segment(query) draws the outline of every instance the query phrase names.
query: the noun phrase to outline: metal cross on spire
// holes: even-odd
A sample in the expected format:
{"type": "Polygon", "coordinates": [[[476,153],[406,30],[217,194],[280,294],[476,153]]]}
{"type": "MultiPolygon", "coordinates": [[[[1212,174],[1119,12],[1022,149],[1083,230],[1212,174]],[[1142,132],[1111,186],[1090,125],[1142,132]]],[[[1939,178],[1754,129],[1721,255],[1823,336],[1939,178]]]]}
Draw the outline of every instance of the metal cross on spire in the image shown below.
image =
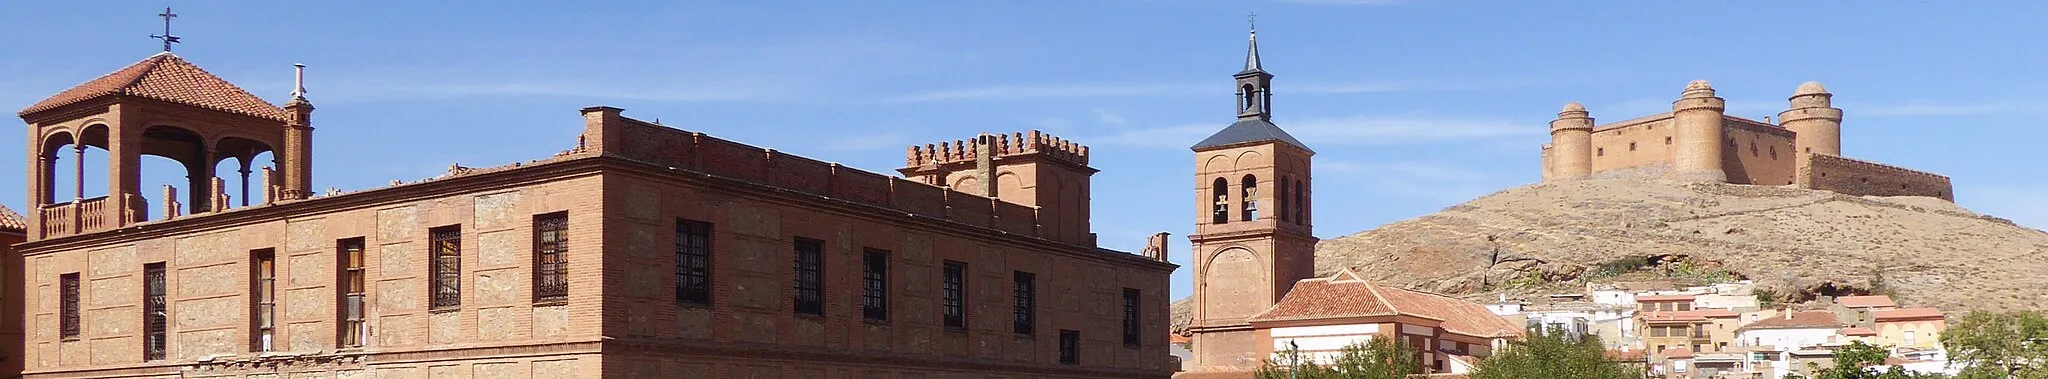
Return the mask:
{"type": "Polygon", "coordinates": [[[157,15],[164,20],[164,33],[160,35],[151,35],[151,38],[159,39],[163,41],[163,51],[168,52],[172,51],[172,45],[176,43],[180,43],[180,37],[171,34],[171,20],[178,15],[172,12],[171,8],[167,7],[165,11],[157,15]]]}
{"type": "Polygon", "coordinates": [[[1256,32],[1256,12],[1255,11],[1248,13],[1248,23],[1251,31],[1254,33],[1256,32]]]}

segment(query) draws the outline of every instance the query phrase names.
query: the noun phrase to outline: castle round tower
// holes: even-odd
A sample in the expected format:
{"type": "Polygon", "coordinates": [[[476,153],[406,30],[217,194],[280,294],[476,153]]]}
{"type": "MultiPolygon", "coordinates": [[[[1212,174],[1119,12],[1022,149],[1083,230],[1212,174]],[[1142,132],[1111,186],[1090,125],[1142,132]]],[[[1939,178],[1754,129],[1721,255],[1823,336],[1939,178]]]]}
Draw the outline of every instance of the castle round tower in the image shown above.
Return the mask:
{"type": "Polygon", "coordinates": [[[1841,156],[1840,124],[1843,118],[1843,110],[1831,106],[1831,95],[1819,82],[1807,82],[1798,86],[1794,95],[1789,98],[1790,108],[1780,113],[1779,118],[1783,127],[1796,133],[1794,145],[1798,152],[1837,156],[1841,156]]]}
{"type": "Polygon", "coordinates": [[[1671,179],[1688,182],[1727,182],[1727,177],[1722,167],[1725,133],[1723,127],[1725,100],[1715,95],[1715,91],[1706,80],[1694,80],[1688,84],[1680,99],[1673,102],[1673,116],[1676,150],[1673,158],[1671,179]]]}
{"type": "Polygon", "coordinates": [[[1550,180],[1566,180],[1583,179],[1590,176],[1592,169],[1592,151],[1591,132],[1595,122],[1581,103],[1573,102],[1565,105],[1555,120],[1550,123],[1550,131],[1552,138],[1550,180]]]}

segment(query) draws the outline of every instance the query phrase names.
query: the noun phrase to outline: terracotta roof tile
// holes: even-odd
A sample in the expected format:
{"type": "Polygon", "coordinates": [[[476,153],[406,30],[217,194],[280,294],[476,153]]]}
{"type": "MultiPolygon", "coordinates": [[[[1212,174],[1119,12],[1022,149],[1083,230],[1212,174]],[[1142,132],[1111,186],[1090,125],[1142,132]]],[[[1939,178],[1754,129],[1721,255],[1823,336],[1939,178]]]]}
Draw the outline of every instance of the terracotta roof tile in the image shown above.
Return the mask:
{"type": "Polygon", "coordinates": [[[109,74],[64,91],[20,111],[19,115],[26,115],[107,96],[134,96],[283,121],[287,118],[287,112],[173,54],[160,53],[109,74]]]}
{"type": "Polygon", "coordinates": [[[1789,319],[1783,316],[1769,317],[1743,326],[1742,329],[1810,329],[1814,328],[1835,329],[1843,326],[1837,318],[1835,313],[1823,311],[1811,311],[1807,312],[1794,312],[1789,319]]]}
{"type": "Polygon", "coordinates": [[[1522,329],[1493,314],[1482,305],[1450,297],[1396,288],[1383,287],[1358,277],[1354,272],[1346,270],[1330,277],[1300,280],[1276,305],[1248,321],[1306,320],[1336,318],[1394,315],[1400,314],[1440,320],[1445,331],[1481,337],[1519,336],[1522,329]]]}
{"type": "Polygon", "coordinates": [[[15,232],[25,232],[27,228],[26,220],[23,216],[11,209],[3,205],[0,205],[0,232],[8,231],[15,232]]]}
{"type": "Polygon", "coordinates": [[[1683,294],[1681,295],[1660,295],[1640,296],[1636,297],[1636,302],[1656,302],[1679,301],[1694,301],[1697,295],[1683,294]]]}
{"type": "Polygon", "coordinates": [[[1658,354],[1668,359],[1686,359],[1693,358],[1693,353],[1690,349],[1680,348],[1672,348],[1664,351],[1658,354]]]}
{"type": "Polygon", "coordinates": [[[1906,309],[1879,311],[1873,312],[1874,317],[1878,322],[1887,321],[1940,318],[1946,317],[1942,312],[1935,308],[1908,308],[1906,309]]]}
{"type": "Polygon", "coordinates": [[[1846,336],[1875,336],[1878,334],[1871,329],[1858,327],[1853,327],[1851,328],[1846,328],[1838,330],[1838,334],[1846,336]]]}
{"type": "Polygon", "coordinates": [[[1868,296],[1848,296],[1836,298],[1836,302],[1845,307],[1854,308],[1881,307],[1893,307],[1897,306],[1895,302],[1887,296],[1879,295],[1872,295],[1868,296]]]}

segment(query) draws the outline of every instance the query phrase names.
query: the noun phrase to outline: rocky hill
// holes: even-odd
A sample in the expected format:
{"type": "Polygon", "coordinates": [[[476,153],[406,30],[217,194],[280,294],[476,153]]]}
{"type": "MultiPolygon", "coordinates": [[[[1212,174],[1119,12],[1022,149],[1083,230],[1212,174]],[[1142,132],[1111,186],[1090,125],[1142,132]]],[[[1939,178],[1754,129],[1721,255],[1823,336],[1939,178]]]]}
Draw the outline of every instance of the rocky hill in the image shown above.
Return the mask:
{"type": "MultiPolygon", "coordinates": [[[[2048,233],[1972,212],[1940,199],[1920,197],[1861,197],[1786,187],[1629,180],[1593,180],[1531,185],[1505,190],[1430,214],[1319,243],[1316,269],[1325,274],[1347,266],[1384,284],[1490,300],[1498,293],[1535,293],[1579,288],[1583,284],[1647,276],[1696,281],[1755,280],[1761,294],[1791,304],[1823,296],[1874,293],[1891,294],[1905,306],[1933,306],[1948,310],[2038,309],[2048,306],[2048,233]]],[[[1186,322],[1186,301],[1174,304],[1176,327],[1186,322]]]]}

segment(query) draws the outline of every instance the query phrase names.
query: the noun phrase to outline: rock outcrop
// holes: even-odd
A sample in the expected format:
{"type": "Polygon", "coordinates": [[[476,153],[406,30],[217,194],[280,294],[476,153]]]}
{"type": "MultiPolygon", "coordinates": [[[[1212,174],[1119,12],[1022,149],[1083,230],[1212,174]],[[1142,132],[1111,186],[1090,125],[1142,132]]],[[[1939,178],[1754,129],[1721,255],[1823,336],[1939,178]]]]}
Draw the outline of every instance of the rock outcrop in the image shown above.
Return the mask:
{"type": "MultiPolygon", "coordinates": [[[[1322,242],[1317,247],[1317,271],[1324,274],[1348,267],[1386,285],[1493,300],[1494,294],[1552,290],[1609,277],[1613,267],[1648,268],[1669,273],[1672,267],[1755,281],[1765,294],[1790,303],[1843,294],[1882,293],[1892,295],[1903,305],[1939,307],[1948,311],[2040,309],[2048,303],[2048,233],[1966,210],[1941,199],[1922,197],[1862,197],[1787,187],[1630,180],[1585,180],[1531,185],[1505,190],[1430,214],[1322,242]]],[[[1176,326],[1184,324],[1187,316],[1185,300],[1174,306],[1176,326]]]]}

